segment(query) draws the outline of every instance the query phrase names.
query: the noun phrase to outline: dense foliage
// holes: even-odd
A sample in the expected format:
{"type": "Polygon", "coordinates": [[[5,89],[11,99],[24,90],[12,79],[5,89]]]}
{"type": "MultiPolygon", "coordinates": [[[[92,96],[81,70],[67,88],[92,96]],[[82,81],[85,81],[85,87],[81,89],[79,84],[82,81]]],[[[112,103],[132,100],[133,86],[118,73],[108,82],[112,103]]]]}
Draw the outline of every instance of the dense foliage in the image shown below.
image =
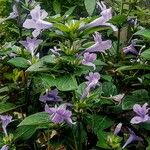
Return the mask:
{"type": "Polygon", "coordinates": [[[58,0],[14,0],[0,0],[1,17],[0,22],[1,26],[0,33],[1,46],[0,53],[0,128],[0,150],[102,150],[109,149],[116,150],[127,149],[150,150],[150,114],[149,110],[150,106],[150,42],[150,5],[149,1],[137,0],[106,0],[102,1],[90,0],[68,0],[64,1],[58,0]]]}

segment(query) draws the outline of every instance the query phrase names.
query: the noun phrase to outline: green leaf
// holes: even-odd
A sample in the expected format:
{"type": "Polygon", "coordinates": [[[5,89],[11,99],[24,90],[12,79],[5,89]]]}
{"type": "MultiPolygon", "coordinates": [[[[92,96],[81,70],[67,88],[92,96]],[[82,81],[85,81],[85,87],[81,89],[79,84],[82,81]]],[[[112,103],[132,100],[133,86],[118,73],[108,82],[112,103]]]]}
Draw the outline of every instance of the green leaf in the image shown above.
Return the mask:
{"type": "Polygon", "coordinates": [[[38,126],[42,126],[43,124],[47,124],[47,125],[52,122],[50,122],[50,117],[48,113],[44,112],[38,112],[40,113],[36,113],[25,118],[18,126],[18,127],[21,126],[29,126],[33,125],[34,127],[34,125],[38,126]]]}
{"type": "Polygon", "coordinates": [[[112,81],[112,77],[108,75],[101,75],[101,78],[106,81],[111,82],[112,81]]]}
{"type": "Polygon", "coordinates": [[[3,136],[4,135],[0,134],[0,147],[2,147],[4,145],[3,140],[3,136]]]}
{"type": "Polygon", "coordinates": [[[8,103],[4,102],[6,103],[1,102],[0,105],[0,114],[3,113],[16,109],[19,107],[21,106],[17,106],[11,103],[8,103]]]}
{"type": "Polygon", "coordinates": [[[50,70],[47,66],[46,64],[51,65],[49,64],[54,64],[56,62],[54,57],[52,55],[49,55],[42,57],[39,62],[36,63],[30,66],[26,71],[29,72],[37,72],[46,71],[50,70]]]}
{"type": "Polygon", "coordinates": [[[113,83],[109,82],[104,82],[102,85],[103,96],[110,97],[112,94],[112,96],[117,95],[117,89],[115,85],[113,83]]]}
{"type": "Polygon", "coordinates": [[[109,134],[110,133],[104,132],[100,130],[101,131],[98,131],[97,135],[98,133],[98,141],[96,145],[96,146],[106,149],[113,149],[108,145],[107,138],[109,134]]]}
{"type": "Polygon", "coordinates": [[[145,51],[141,53],[141,57],[147,60],[150,60],[150,49],[149,49],[145,50],[145,51]]]}
{"type": "Polygon", "coordinates": [[[80,37],[87,35],[92,34],[95,32],[99,31],[108,30],[110,28],[108,27],[93,27],[91,28],[87,28],[83,30],[84,31],[80,33],[80,37]]]}
{"type": "Polygon", "coordinates": [[[15,57],[17,58],[13,58],[8,61],[8,63],[16,67],[23,68],[28,68],[30,65],[30,63],[28,62],[29,61],[24,58],[20,57],[15,57]]]}
{"type": "Polygon", "coordinates": [[[6,85],[5,87],[0,88],[0,93],[7,92],[9,91],[9,89],[6,85]]]}
{"type": "Polygon", "coordinates": [[[89,124],[93,130],[96,135],[100,129],[101,132],[102,131],[107,128],[113,125],[113,121],[106,116],[94,115],[87,115],[85,118],[87,122],[87,124],[89,124]]]}
{"type": "Polygon", "coordinates": [[[53,3],[53,10],[54,10],[56,14],[60,14],[61,12],[61,4],[57,1],[59,0],[54,0],[53,3]]]}
{"type": "Polygon", "coordinates": [[[56,86],[60,91],[69,91],[77,89],[78,85],[77,86],[77,82],[74,76],[70,75],[60,76],[56,77],[48,75],[44,75],[44,74],[41,76],[40,77],[41,80],[45,86],[46,87],[48,88],[52,86],[56,86]]]}
{"type": "Polygon", "coordinates": [[[133,35],[138,35],[142,36],[147,39],[150,39],[150,29],[145,29],[138,31],[133,35]]]}
{"type": "Polygon", "coordinates": [[[150,131],[150,123],[148,122],[143,123],[139,124],[140,127],[150,131]]]}
{"type": "Polygon", "coordinates": [[[85,7],[87,11],[90,16],[93,14],[96,4],[96,0],[84,0],[85,7]]]}
{"type": "Polygon", "coordinates": [[[40,62],[47,63],[51,63],[52,64],[56,62],[56,60],[54,56],[50,55],[47,55],[43,57],[40,59],[40,62]]]}
{"type": "Polygon", "coordinates": [[[132,70],[150,70],[150,65],[140,64],[137,65],[126,66],[122,66],[120,67],[115,71],[119,71],[132,70]]]}
{"type": "Polygon", "coordinates": [[[110,22],[115,25],[118,26],[123,26],[121,25],[125,23],[127,19],[126,15],[116,15],[118,16],[114,16],[109,22],[110,22]]]}
{"type": "Polygon", "coordinates": [[[85,82],[81,84],[80,84],[77,89],[76,91],[76,95],[78,98],[82,98],[80,97],[82,96],[84,92],[86,87],[86,83],[85,82]]]}
{"type": "Polygon", "coordinates": [[[56,85],[59,90],[64,91],[69,91],[77,89],[77,82],[74,76],[68,75],[67,76],[63,76],[56,78],[56,85]]]}
{"type": "Polygon", "coordinates": [[[29,72],[40,72],[47,71],[50,69],[48,67],[44,66],[43,62],[38,62],[34,64],[29,67],[26,71],[29,72]]]}
{"type": "Polygon", "coordinates": [[[73,12],[75,10],[76,6],[72,6],[74,7],[69,8],[69,10],[65,12],[64,16],[70,16],[73,12]]]}
{"type": "Polygon", "coordinates": [[[14,137],[15,141],[21,139],[22,140],[26,140],[30,138],[36,131],[37,130],[37,126],[30,126],[32,125],[28,126],[29,125],[25,126],[22,126],[18,127],[14,134],[14,137]]]}
{"type": "Polygon", "coordinates": [[[150,98],[147,91],[145,89],[142,89],[134,91],[132,93],[124,98],[122,104],[122,109],[124,110],[128,110],[132,109],[134,104],[142,104],[149,101],[149,97],[150,98]]]}
{"type": "Polygon", "coordinates": [[[65,25],[61,23],[55,23],[54,26],[55,27],[64,32],[70,32],[70,29],[65,25]]]}

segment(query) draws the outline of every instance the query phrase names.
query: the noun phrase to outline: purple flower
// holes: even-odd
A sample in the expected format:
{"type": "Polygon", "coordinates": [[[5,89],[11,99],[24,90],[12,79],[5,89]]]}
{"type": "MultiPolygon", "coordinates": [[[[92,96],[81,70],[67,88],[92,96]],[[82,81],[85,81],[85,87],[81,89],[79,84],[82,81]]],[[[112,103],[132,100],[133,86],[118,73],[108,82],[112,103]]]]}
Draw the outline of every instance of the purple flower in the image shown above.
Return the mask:
{"type": "Polygon", "coordinates": [[[18,11],[16,5],[13,5],[13,12],[11,12],[7,19],[13,19],[19,16],[18,11]]]}
{"type": "Polygon", "coordinates": [[[67,105],[63,104],[61,104],[58,108],[55,104],[55,107],[49,108],[49,107],[46,103],[45,108],[45,112],[49,113],[50,115],[51,121],[55,123],[59,123],[57,124],[62,123],[65,121],[70,124],[75,124],[72,122],[71,115],[72,117],[72,112],[66,109],[67,105]]]}
{"type": "Polygon", "coordinates": [[[112,47],[112,43],[111,40],[102,41],[102,38],[101,33],[100,35],[97,31],[94,36],[94,38],[95,44],[85,50],[85,52],[103,52],[104,54],[105,50],[106,50],[112,47]]]}
{"type": "Polygon", "coordinates": [[[137,43],[133,42],[130,42],[132,43],[128,46],[123,48],[123,51],[125,54],[130,53],[137,55],[138,55],[138,52],[135,48],[135,44],[137,43]]]}
{"type": "Polygon", "coordinates": [[[128,145],[133,142],[138,141],[143,141],[143,139],[135,134],[130,128],[129,130],[130,134],[129,137],[126,142],[123,146],[122,149],[123,149],[128,145]]]}
{"type": "Polygon", "coordinates": [[[8,150],[9,147],[6,145],[4,145],[0,150],[8,150]]]}
{"type": "Polygon", "coordinates": [[[120,131],[122,127],[122,123],[119,123],[116,127],[114,131],[114,134],[117,135],[120,131]]]}
{"type": "Polygon", "coordinates": [[[86,83],[88,87],[89,88],[93,88],[91,87],[95,88],[96,84],[97,85],[100,78],[100,74],[98,72],[92,73],[94,72],[90,72],[89,75],[89,76],[84,77],[89,81],[87,82],[86,83]]]}
{"type": "Polygon", "coordinates": [[[123,94],[119,94],[114,96],[109,97],[115,101],[120,103],[124,96],[125,96],[124,92],[123,94]]]}
{"type": "Polygon", "coordinates": [[[146,103],[142,106],[138,105],[140,104],[135,104],[133,107],[133,111],[135,112],[137,116],[133,117],[130,122],[130,123],[134,124],[138,124],[144,122],[149,122],[150,120],[150,118],[148,114],[147,114],[149,110],[149,108],[147,108],[148,104],[146,103]]]}
{"type": "Polygon", "coordinates": [[[117,28],[117,27],[110,23],[107,22],[111,19],[112,19],[112,8],[109,8],[107,9],[105,4],[101,1],[102,2],[97,2],[98,7],[101,9],[101,14],[100,12],[101,15],[102,16],[96,19],[90,23],[86,25],[86,27],[90,27],[103,26],[109,26],[110,27],[115,31],[119,30],[117,28]]]}
{"type": "Polygon", "coordinates": [[[91,66],[95,69],[94,70],[96,69],[95,64],[92,63],[96,60],[97,55],[93,53],[91,55],[88,51],[87,53],[84,53],[84,57],[82,61],[82,64],[87,66],[91,66]]]}
{"type": "Polygon", "coordinates": [[[39,100],[42,102],[46,103],[47,101],[52,102],[58,102],[62,100],[60,96],[58,96],[58,91],[59,90],[56,89],[52,90],[46,93],[45,95],[39,97],[41,98],[39,100]]]}
{"type": "Polygon", "coordinates": [[[5,115],[4,117],[4,115],[0,115],[0,118],[2,123],[2,127],[4,132],[7,137],[8,133],[7,135],[7,129],[6,129],[9,123],[12,122],[12,116],[5,115]]]}
{"type": "Polygon", "coordinates": [[[26,19],[24,23],[23,22],[23,27],[27,28],[28,29],[34,29],[34,31],[32,33],[33,37],[36,37],[40,34],[41,30],[44,30],[52,27],[52,23],[50,23],[46,21],[42,20],[46,18],[48,14],[45,10],[41,10],[41,8],[38,4],[33,10],[31,10],[30,14],[32,18],[33,19],[26,19]]]}
{"type": "Polygon", "coordinates": [[[81,95],[81,99],[85,98],[85,96],[86,98],[89,93],[91,89],[91,88],[95,88],[96,84],[97,85],[100,78],[100,74],[98,72],[92,73],[94,72],[90,72],[89,75],[89,76],[84,77],[89,81],[87,82],[86,83],[87,87],[86,87],[84,92],[82,96],[81,95]]]}
{"type": "Polygon", "coordinates": [[[38,47],[43,41],[44,40],[40,40],[35,38],[32,39],[28,37],[27,36],[26,41],[22,41],[18,42],[21,43],[32,55],[33,57],[34,55],[34,51],[37,47],[38,49],[38,47]]]}

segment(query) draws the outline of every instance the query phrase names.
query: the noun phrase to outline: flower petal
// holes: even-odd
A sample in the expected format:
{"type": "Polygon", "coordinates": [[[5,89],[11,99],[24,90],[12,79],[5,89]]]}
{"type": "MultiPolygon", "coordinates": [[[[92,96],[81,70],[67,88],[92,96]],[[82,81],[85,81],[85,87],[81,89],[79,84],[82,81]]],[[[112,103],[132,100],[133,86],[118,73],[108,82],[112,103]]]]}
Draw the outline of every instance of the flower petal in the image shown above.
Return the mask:
{"type": "Polygon", "coordinates": [[[36,22],[34,20],[30,19],[26,19],[24,23],[23,22],[23,27],[29,29],[34,29],[36,25],[36,22]]]}
{"type": "Polygon", "coordinates": [[[132,118],[130,122],[132,124],[138,124],[142,122],[143,122],[143,118],[139,117],[140,116],[136,116],[132,118]]]}

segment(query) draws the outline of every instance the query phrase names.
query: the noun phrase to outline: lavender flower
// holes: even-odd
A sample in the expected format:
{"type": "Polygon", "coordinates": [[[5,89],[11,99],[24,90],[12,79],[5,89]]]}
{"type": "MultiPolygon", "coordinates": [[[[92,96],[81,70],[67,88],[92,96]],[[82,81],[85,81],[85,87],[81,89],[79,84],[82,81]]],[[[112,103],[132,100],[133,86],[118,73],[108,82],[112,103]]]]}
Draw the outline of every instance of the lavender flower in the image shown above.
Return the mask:
{"type": "Polygon", "coordinates": [[[39,97],[41,98],[39,100],[42,102],[46,103],[47,101],[52,102],[58,102],[62,100],[60,96],[58,96],[58,91],[59,90],[56,89],[52,90],[46,93],[45,95],[39,97]]]}
{"type": "Polygon", "coordinates": [[[4,132],[7,137],[8,133],[7,135],[7,129],[6,129],[9,123],[12,122],[12,116],[4,115],[6,116],[0,115],[0,118],[2,122],[2,127],[4,132]]]}
{"type": "Polygon", "coordinates": [[[135,48],[135,44],[137,43],[133,42],[130,42],[132,43],[128,46],[123,48],[123,51],[125,54],[130,53],[137,55],[138,55],[138,52],[135,48]]]}
{"type": "Polygon", "coordinates": [[[86,25],[86,27],[90,27],[103,26],[107,26],[111,27],[114,31],[116,31],[118,30],[117,27],[110,23],[107,22],[111,19],[112,19],[112,8],[108,8],[108,10],[106,6],[101,0],[101,2],[97,2],[98,7],[101,9],[101,14],[100,12],[101,15],[102,16],[96,19],[90,23],[86,25]]]}
{"type": "Polygon", "coordinates": [[[94,36],[94,38],[95,44],[85,50],[85,52],[103,52],[104,54],[105,50],[106,50],[112,47],[112,43],[111,40],[102,41],[102,38],[101,33],[100,35],[97,31],[94,36]]]}
{"type": "Polygon", "coordinates": [[[49,113],[50,115],[51,121],[55,123],[59,123],[57,124],[62,123],[65,121],[70,124],[75,124],[72,122],[71,115],[72,117],[72,112],[66,109],[66,105],[65,104],[61,104],[58,108],[55,104],[55,107],[49,108],[49,107],[46,103],[45,108],[45,112],[49,113]]]}
{"type": "Polygon", "coordinates": [[[86,78],[86,79],[89,81],[85,83],[87,84],[88,88],[93,88],[91,87],[95,88],[96,84],[97,85],[100,78],[100,74],[98,72],[92,73],[94,72],[90,72],[88,77],[87,75],[86,78]]]}
{"type": "Polygon", "coordinates": [[[124,96],[125,96],[124,92],[123,94],[119,94],[114,96],[109,97],[115,101],[120,103],[124,96]]]}
{"type": "Polygon", "coordinates": [[[134,117],[133,117],[130,122],[130,123],[135,124],[137,124],[145,122],[149,122],[150,120],[150,118],[148,114],[147,114],[149,110],[149,108],[147,108],[148,104],[146,103],[142,106],[138,105],[140,104],[135,104],[133,107],[133,111],[138,115],[134,117]]]}
{"type": "Polygon", "coordinates": [[[143,141],[143,139],[135,134],[130,128],[129,130],[130,134],[129,137],[126,142],[123,146],[122,149],[123,149],[128,145],[133,142],[138,141],[143,141]]]}
{"type": "Polygon", "coordinates": [[[81,95],[81,99],[82,99],[88,95],[91,89],[91,88],[95,88],[96,84],[97,85],[100,78],[100,74],[98,72],[92,73],[94,72],[90,72],[89,75],[89,76],[84,77],[89,81],[87,82],[86,83],[87,87],[86,87],[84,92],[82,96],[81,95]]]}
{"type": "Polygon", "coordinates": [[[8,150],[9,147],[6,145],[4,145],[0,150],[8,150]]]}
{"type": "Polygon", "coordinates": [[[8,15],[7,19],[14,19],[19,16],[18,11],[16,5],[13,5],[13,12],[11,12],[9,16],[8,15]]]}
{"type": "Polygon", "coordinates": [[[97,55],[93,53],[91,54],[88,52],[84,54],[84,57],[82,61],[82,64],[87,66],[91,66],[95,69],[94,70],[96,69],[95,64],[92,63],[96,60],[97,55]]]}
{"type": "Polygon", "coordinates": [[[27,36],[26,41],[22,41],[18,42],[20,43],[30,52],[33,57],[34,55],[34,51],[43,41],[44,40],[40,40],[35,38],[32,39],[28,37],[27,36]]]}
{"type": "Polygon", "coordinates": [[[38,4],[33,10],[31,10],[30,14],[32,18],[33,19],[26,19],[24,23],[23,22],[23,27],[27,28],[28,29],[34,29],[34,31],[32,33],[33,37],[36,37],[40,34],[41,30],[44,30],[52,27],[52,23],[50,23],[46,21],[42,20],[46,18],[48,14],[45,10],[41,10],[41,8],[38,4]]]}
{"type": "Polygon", "coordinates": [[[117,135],[120,131],[122,127],[122,123],[119,123],[116,127],[114,131],[114,134],[117,135]]]}

